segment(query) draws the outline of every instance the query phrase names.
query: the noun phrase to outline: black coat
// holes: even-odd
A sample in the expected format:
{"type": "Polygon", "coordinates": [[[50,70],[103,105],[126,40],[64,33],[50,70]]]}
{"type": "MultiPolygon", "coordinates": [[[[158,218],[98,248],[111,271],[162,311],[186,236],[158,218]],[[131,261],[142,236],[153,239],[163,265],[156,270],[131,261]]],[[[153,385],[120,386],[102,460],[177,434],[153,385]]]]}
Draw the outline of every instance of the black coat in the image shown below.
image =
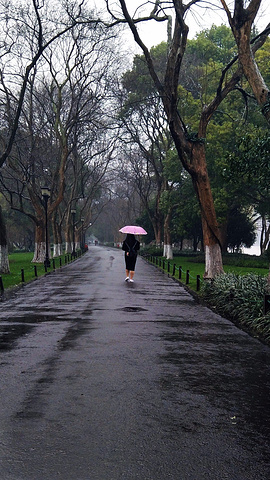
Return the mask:
{"type": "Polygon", "coordinates": [[[125,251],[125,257],[126,269],[130,271],[134,271],[137,257],[137,253],[140,248],[140,243],[135,237],[133,234],[127,234],[127,236],[123,243],[122,248],[123,251],[125,251]]]}

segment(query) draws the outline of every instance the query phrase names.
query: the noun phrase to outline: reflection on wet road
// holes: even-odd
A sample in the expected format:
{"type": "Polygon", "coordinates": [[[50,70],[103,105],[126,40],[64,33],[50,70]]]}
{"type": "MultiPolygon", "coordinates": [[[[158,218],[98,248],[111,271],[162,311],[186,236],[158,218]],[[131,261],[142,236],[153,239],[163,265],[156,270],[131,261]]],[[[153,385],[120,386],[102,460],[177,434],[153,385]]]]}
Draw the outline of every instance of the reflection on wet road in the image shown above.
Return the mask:
{"type": "Polygon", "coordinates": [[[2,480],[190,480],[266,480],[270,475],[269,447],[270,433],[270,380],[269,371],[270,349],[238,329],[234,325],[195,302],[191,296],[173,280],[139,259],[134,284],[124,283],[124,264],[121,251],[93,246],[86,256],[57,272],[24,287],[11,299],[0,304],[0,379],[1,399],[0,422],[0,468],[2,480]]]}

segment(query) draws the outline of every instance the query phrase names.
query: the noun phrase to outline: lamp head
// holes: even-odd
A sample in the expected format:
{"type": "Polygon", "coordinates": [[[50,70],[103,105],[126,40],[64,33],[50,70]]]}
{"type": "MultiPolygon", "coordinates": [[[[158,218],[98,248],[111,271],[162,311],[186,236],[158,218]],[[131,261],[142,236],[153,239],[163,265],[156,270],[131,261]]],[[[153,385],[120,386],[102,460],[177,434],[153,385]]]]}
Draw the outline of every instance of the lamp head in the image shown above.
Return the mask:
{"type": "Polygon", "coordinates": [[[50,192],[50,188],[48,187],[43,187],[42,186],[41,191],[43,197],[48,197],[48,199],[51,195],[50,192]]]}

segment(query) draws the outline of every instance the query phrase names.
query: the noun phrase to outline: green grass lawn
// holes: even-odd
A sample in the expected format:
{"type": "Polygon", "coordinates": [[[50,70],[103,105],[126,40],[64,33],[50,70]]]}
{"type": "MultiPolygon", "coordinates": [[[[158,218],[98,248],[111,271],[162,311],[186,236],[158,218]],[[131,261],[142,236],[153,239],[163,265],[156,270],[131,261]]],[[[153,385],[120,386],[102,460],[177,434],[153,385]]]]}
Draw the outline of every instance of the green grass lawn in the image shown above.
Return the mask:
{"type": "MultiPolygon", "coordinates": [[[[44,275],[46,272],[43,264],[37,263],[31,263],[34,255],[32,251],[28,253],[14,253],[9,255],[10,273],[1,275],[4,288],[5,289],[16,286],[22,283],[22,275],[21,270],[24,269],[24,278],[26,283],[36,278],[35,273],[35,265],[36,267],[38,277],[44,275]]],[[[55,268],[60,268],[60,257],[62,265],[66,264],[65,263],[65,255],[63,255],[55,259],[55,268]]],[[[53,260],[51,260],[51,267],[47,271],[53,271],[53,260]]]]}
{"type": "MultiPolygon", "coordinates": [[[[192,290],[196,290],[197,280],[197,275],[200,275],[201,280],[203,278],[204,270],[204,263],[196,263],[188,257],[180,256],[182,257],[176,257],[170,261],[170,273],[172,276],[173,270],[173,264],[177,265],[176,266],[176,270],[175,277],[179,279],[179,268],[181,267],[182,276],[181,281],[186,284],[186,273],[189,269],[190,280],[189,278],[189,286],[192,290]]],[[[263,276],[268,274],[268,269],[266,268],[238,266],[232,265],[228,265],[227,266],[225,262],[223,266],[225,273],[233,273],[241,275],[246,275],[250,273],[258,274],[263,276]]],[[[161,260],[161,265],[163,264],[163,260],[165,260],[165,272],[168,273],[168,261],[161,257],[156,257],[161,260]]]]}

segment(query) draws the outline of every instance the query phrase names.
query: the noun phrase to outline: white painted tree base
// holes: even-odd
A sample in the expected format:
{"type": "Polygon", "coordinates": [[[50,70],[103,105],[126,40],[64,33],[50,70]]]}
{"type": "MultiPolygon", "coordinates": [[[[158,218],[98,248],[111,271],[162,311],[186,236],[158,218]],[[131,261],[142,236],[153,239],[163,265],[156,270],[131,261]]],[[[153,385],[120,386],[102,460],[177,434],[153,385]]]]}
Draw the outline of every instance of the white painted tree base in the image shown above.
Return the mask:
{"type": "Polygon", "coordinates": [[[173,254],[172,245],[166,245],[164,244],[163,252],[163,256],[166,257],[167,260],[169,260],[173,259],[173,254]]]}
{"type": "Polygon", "coordinates": [[[35,247],[34,256],[32,260],[33,263],[43,263],[45,259],[46,249],[46,244],[45,242],[41,242],[39,243],[35,243],[35,247]]]}
{"type": "Polygon", "coordinates": [[[53,249],[53,256],[54,258],[58,257],[62,255],[62,245],[60,244],[54,244],[53,249]]]}
{"type": "Polygon", "coordinates": [[[223,266],[221,250],[218,244],[217,244],[209,246],[205,246],[205,270],[204,279],[211,279],[220,274],[224,273],[223,266]]]}

